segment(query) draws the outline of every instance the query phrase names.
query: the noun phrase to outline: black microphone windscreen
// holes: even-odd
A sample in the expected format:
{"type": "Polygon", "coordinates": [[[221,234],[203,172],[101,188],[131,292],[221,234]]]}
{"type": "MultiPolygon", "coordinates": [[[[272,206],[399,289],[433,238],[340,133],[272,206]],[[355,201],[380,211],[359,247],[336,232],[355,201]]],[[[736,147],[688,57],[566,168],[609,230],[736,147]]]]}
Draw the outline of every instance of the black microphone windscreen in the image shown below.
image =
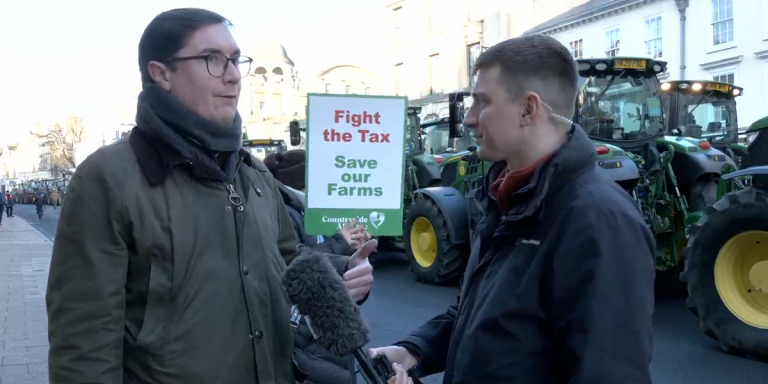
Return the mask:
{"type": "Polygon", "coordinates": [[[338,356],[345,356],[369,342],[368,329],[362,318],[359,308],[352,300],[348,294],[343,281],[328,259],[322,253],[306,251],[288,265],[283,276],[283,283],[289,298],[303,316],[308,317],[310,325],[316,336],[319,344],[338,356]]]}

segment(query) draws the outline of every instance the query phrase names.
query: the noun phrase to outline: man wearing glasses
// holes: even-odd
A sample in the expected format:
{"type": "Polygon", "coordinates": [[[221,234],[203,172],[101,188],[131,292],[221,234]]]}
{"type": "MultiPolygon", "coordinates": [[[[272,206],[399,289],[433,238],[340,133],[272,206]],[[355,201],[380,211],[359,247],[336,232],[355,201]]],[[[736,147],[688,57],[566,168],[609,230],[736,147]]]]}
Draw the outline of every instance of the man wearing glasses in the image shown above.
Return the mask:
{"type": "MultiPolygon", "coordinates": [[[[291,222],[269,169],[242,149],[241,117],[236,113],[242,77],[248,74],[252,59],[242,55],[229,29],[229,22],[219,14],[200,9],[176,9],[159,14],[146,28],[139,44],[139,62],[143,86],[137,105],[136,126],[127,139],[101,148],[85,160],[73,175],[54,244],[47,295],[50,346],[49,371],[50,383],[236,384],[293,383],[290,305],[281,282],[284,266],[299,254],[291,222]]],[[[340,274],[350,269],[367,273],[347,273],[348,288],[371,283],[370,264],[358,254],[351,257],[328,255],[340,274]]]]}

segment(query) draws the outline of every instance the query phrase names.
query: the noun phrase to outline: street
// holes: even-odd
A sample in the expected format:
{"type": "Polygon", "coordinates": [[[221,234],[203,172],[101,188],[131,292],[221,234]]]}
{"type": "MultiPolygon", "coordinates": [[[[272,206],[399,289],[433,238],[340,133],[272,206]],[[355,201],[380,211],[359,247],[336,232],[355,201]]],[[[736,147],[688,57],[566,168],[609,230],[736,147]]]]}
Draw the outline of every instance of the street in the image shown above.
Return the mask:
{"type": "MultiPolygon", "coordinates": [[[[3,365],[0,369],[0,384],[19,383],[48,383],[43,374],[46,370],[45,359],[46,332],[43,295],[47,265],[40,263],[50,257],[50,239],[55,237],[56,223],[60,210],[47,207],[42,221],[37,219],[33,205],[15,205],[15,218],[4,218],[0,231],[0,309],[6,317],[0,327],[0,342],[3,365]],[[34,234],[27,222],[44,235],[34,234]]],[[[763,384],[768,376],[768,365],[725,354],[720,349],[717,344],[699,331],[697,321],[685,308],[683,299],[678,297],[658,298],[655,320],[655,350],[652,366],[653,377],[656,384],[763,384]]],[[[363,305],[363,313],[372,328],[371,346],[382,346],[393,342],[444,309],[458,294],[457,287],[434,287],[416,283],[402,261],[385,258],[375,261],[375,286],[368,301],[363,305]]],[[[423,383],[436,384],[441,382],[441,374],[423,379],[423,383]]]]}
{"type": "Polygon", "coordinates": [[[43,234],[43,235],[52,241],[54,238],[58,221],[58,217],[61,207],[57,207],[53,210],[53,206],[46,206],[44,212],[43,219],[38,219],[34,205],[22,204],[16,204],[14,207],[14,216],[22,218],[43,234]]]}

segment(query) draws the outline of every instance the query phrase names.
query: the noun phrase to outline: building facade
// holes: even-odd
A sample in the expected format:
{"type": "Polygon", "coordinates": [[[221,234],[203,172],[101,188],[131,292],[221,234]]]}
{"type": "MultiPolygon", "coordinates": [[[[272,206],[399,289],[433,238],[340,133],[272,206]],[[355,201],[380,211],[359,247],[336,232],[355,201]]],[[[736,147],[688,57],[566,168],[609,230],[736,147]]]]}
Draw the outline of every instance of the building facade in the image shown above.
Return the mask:
{"type": "Polygon", "coordinates": [[[737,99],[740,126],[747,126],[757,119],[768,115],[768,25],[768,1],[762,0],[592,0],[526,32],[553,36],[570,49],[574,57],[593,58],[611,56],[629,56],[654,58],[668,62],[667,73],[658,77],[671,80],[713,80],[731,83],[745,88],[742,96],[737,99]]]}
{"type": "Polygon", "coordinates": [[[388,57],[391,70],[390,75],[382,74],[384,78],[389,78],[390,86],[387,93],[408,97],[411,105],[423,106],[422,112],[424,116],[434,114],[442,116],[447,114],[448,93],[470,89],[473,83],[471,69],[474,62],[484,49],[508,38],[518,36],[528,29],[586,1],[584,0],[457,0],[453,1],[425,0],[384,0],[383,10],[389,13],[391,20],[392,39],[388,57]]]}

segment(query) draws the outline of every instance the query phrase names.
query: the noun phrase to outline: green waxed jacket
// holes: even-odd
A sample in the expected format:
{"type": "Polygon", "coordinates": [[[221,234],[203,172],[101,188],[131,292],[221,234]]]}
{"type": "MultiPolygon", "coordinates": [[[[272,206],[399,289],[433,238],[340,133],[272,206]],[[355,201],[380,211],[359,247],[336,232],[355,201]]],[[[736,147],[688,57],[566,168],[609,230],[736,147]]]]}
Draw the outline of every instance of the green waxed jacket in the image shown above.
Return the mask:
{"type": "MultiPolygon", "coordinates": [[[[293,227],[272,176],[261,162],[241,150],[241,163],[231,185],[197,177],[189,165],[135,129],[128,139],[100,149],[82,163],[73,176],[62,210],[53,250],[47,296],[50,347],[49,368],[51,384],[99,383],[186,384],[293,384],[293,332],[289,322],[290,304],[280,279],[287,263],[308,248],[298,248],[293,227]]],[[[347,266],[348,257],[328,255],[341,274],[347,266]]]]}

